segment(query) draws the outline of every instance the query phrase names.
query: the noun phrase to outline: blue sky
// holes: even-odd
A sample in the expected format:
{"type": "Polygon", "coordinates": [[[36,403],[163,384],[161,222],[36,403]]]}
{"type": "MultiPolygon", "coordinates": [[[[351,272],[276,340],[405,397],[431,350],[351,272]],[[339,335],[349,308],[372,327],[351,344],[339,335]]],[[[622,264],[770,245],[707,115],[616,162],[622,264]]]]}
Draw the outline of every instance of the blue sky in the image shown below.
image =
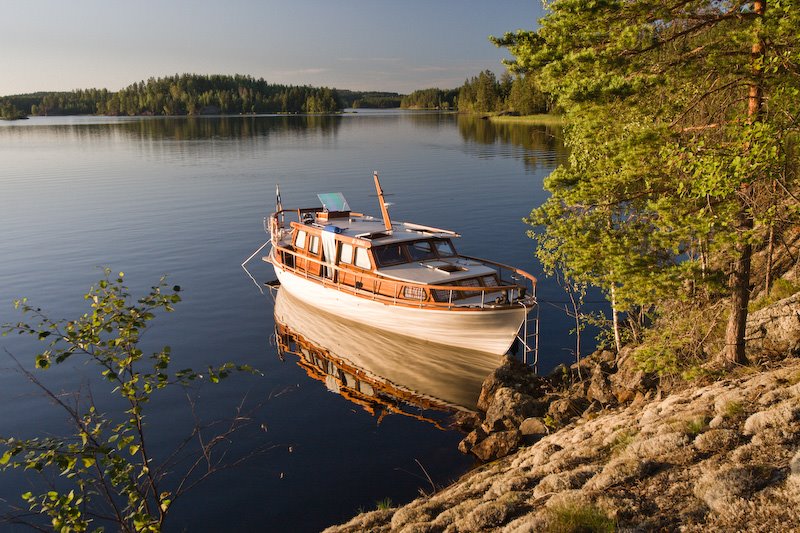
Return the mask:
{"type": "Polygon", "coordinates": [[[408,92],[426,87],[457,88],[466,78],[486,69],[503,72],[500,62],[508,53],[493,46],[486,37],[522,28],[532,30],[543,13],[540,0],[370,0],[215,0],[172,1],[168,0],[38,0],[34,2],[2,1],[3,29],[0,33],[0,96],[37,91],[100,87],[116,90],[142,79],[186,72],[206,74],[249,74],[274,83],[305,84],[346,89],[408,92]]]}

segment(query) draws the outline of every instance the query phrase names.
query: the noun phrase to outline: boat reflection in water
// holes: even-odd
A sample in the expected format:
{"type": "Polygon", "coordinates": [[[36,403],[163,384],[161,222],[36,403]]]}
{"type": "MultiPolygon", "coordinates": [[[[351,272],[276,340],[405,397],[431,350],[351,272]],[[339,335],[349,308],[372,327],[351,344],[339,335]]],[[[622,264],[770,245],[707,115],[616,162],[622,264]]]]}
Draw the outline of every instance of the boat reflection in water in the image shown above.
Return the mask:
{"type": "Polygon", "coordinates": [[[276,338],[280,357],[290,352],[298,357],[298,363],[310,377],[324,382],[328,389],[339,394],[380,418],[389,413],[397,413],[425,419],[439,426],[437,422],[417,413],[417,409],[440,411],[453,414],[458,411],[470,411],[475,409],[482,382],[500,362],[500,356],[489,357],[486,353],[433,343],[384,331],[327,313],[305,303],[284,290],[278,290],[275,306],[276,338]]]}

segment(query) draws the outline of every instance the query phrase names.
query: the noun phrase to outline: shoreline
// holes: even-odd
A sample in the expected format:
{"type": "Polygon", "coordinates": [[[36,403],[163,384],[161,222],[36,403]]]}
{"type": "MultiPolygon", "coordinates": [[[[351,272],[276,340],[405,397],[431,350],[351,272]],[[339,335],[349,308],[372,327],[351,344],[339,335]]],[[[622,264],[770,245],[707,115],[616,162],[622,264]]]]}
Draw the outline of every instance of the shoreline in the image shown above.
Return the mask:
{"type": "Polygon", "coordinates": [[[658,385],[633,364],[632,349],[624,347],[619,356],[599,351],[581,362],[584,379],[574,380],[579,364],[547,377],[531,376],[510,359],[485,380],[478,404],[483,419],[472,423],[475,428],[458,447],[484,461],[448,486],[402,505],[359,514],[346,523],[329,527],[325,533],[412,531],[483,531],[526,532],[679,530],[697,532],[743,530],[800,530],[800,325],[795,318],[800,311],[800,293],[796,293],[752,314],[747,331],[762,331],[763,337],[749,347],[750,364],[703,379],[658,385]]]}

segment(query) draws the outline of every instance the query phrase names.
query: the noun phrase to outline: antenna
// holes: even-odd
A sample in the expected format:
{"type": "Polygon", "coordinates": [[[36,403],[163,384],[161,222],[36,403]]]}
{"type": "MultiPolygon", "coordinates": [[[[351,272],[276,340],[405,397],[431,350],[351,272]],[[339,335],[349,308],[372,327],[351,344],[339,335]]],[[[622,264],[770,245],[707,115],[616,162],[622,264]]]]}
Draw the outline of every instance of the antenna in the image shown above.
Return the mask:
{"type": "Polygon", "coordinates": [[[392,223],[388,211],[388,205],[384,198],[384,194],[380,184],[377,171],[374,171],[374,179],[376,190],[378,197],[383,219],[385,230],[388,232],[392,231],[392,223]]]}

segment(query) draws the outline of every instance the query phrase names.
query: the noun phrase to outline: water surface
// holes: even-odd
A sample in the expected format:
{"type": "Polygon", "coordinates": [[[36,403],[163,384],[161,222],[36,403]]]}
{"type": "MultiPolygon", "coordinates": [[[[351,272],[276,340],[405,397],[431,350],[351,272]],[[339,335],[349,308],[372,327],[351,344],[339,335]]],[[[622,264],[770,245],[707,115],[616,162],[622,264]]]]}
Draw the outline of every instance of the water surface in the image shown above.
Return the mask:
{"type": "MultiPolygon", "coordinates": [[[[176,368],[201,367],[226,361],[248,363],[263,371],[263,377],[237,376],[218,386],[199,387],[188,391],[205,419],[230,417],[245,395],[245,405],[255,408],[252,424],[235,438],[233,457],[268,448],[243,467],[225,471],[175,505],[168,530],[313,531],[374,507],[378,500],[408,501],[431,487],[426,476],[443,486],[465,472],[473,462],[455,449],[462,434],[438,429],[427,417],[446,427],[446,416],[410,406],[424,416],[377,415],[314,380],[293,359],[280,360],[274,341],[274,299],[255,285],[239,266],[266,239],[261,220],[273,209],[275,184],[280,183],[284,205],[314,205],[318,192],[342,192],[356,211],[378,214],[370,174],[378,170],[395,219],[453,229],[465,236],[457,242],[458,251],[515,265],[541,276],[522,218],[545,199],[541,182],[564,155],[557,129],[494,125],[487,121],[436,113],[362,112],[333,117],[281,116],[180,118],[39,117],[0,125],[0,244],[0,323],[18,321],[10,300],[24,295],[58,318],[84,313],[83,293],[101,276],[101,266],[122,272],[134,292],[146,291],[164,273],[184,290],[177,312],[158,320],[143,342],[149,349],[171,344],[176,368]]],[[[64,431],[65,420],[4,357],[0,363],[0,435],[31,436],[64,431]]],[[[180,392],[154,401],[149,420],[157,455],[166,453],[191,427],[188,402],[180,392]]],[[[82,390],[103,397],[103,385],[90,381],[95,370],[75,360],[38,375],[56,391],[82,390]]],[[[569,357],[569,322],[543,306],[542,369],[569,357]]],[[[15,505],[29,486],[25,478],[11,474],[0,476],[0,496],[15,505]]],[[[1,346],[29,365],[36,345],[24,338],[5,337],[1,346]]],[[[542,280],[537,291],[542,299],[562,300],[558,286],[542,280]]],[[[269,266],[255,260],[250,269],[259,284],[274,277],[269,266]]]]}

